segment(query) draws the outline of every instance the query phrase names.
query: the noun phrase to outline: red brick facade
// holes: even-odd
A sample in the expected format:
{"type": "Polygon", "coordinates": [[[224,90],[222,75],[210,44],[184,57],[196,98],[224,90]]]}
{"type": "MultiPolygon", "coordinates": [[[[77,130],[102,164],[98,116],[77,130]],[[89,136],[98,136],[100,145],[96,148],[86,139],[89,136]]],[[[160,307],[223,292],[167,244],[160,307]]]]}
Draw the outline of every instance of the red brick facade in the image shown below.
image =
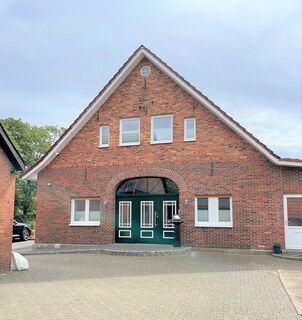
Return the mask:
{"type": "Polygon", "coordinates": [[[180,211],[184,222],[182,229],[183,242],[187,244],[214,247],[245,248],[271,248],[275,240],[284,243],[283,208],[283,193],[302,193],[302,169],[293,169],[276,166],[192,97],[167,76],[145,59],[140,62],[119,87],[55,159],[38,174],[36,243],[79,243],[102,244],[114,242],[114,228],[115,194],[117,185],[125,179],[143,176],[158,176],[170,178],[178,185],[180,211]],[[195,227],[194,198],[197,196],[231,196],[233,205],[233,228],[195,227]],[[71,199],[75,197],[99,197],[103,205],[101,213],[101,222],[99,227],[78,227],[70,226],[71,199]],[[150,144],[151,115],[173,114],[173,142],[168,144],[150,144]],[[119,120],[128,117],[139,117],[141,126],[140,133],[140,145],[124,147],[119,146],[119,120]],[[196,141],[184,143],[184,118],[196,117],[197,134],[196,141]],[[100,125],[110,125],[110,144],[108,148],[99,148],[99,129],[100,125]],[[139,73],[141,65],[150,65],[151,73],[145,80],[139,73]]]}
{"type": "Polygon", "coordinates": [[[0,273],[8,271],[10,268],[11,259],[12,237],[12,227],[14,207],[15,185],[15,174],[12,173],[13,167],[10,161],[7,157],[2,148],[0,146],[0,273]]]}

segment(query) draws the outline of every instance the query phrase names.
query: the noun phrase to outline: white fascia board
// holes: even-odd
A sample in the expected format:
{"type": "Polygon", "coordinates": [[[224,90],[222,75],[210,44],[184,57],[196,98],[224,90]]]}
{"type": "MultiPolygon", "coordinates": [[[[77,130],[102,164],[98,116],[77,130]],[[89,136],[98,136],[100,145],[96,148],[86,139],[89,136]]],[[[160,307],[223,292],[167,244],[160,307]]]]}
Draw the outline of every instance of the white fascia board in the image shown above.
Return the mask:
{"type": "Polygon", "coordinates": [[[290,161],[282,160],[278,160],[278,165],[282,166],[295,167],[302,167],[302,163],[298,161],[290,161]]]}

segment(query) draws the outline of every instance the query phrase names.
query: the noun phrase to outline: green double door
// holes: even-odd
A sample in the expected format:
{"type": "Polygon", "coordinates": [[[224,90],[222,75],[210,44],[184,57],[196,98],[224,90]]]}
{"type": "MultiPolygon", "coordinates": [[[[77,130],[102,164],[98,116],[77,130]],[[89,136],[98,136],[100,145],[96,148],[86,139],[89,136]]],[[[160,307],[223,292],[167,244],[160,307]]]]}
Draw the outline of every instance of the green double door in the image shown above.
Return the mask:
{"type": "Polygon", "coordinates": [[[143,243],[172,244],[174,237],[174,227],[172,221],[173,216],[178,213],[178,195],[128,195],[124,196],[117,196],[116,201],[115,230],[115,240],[119,243],[143,243]]]}

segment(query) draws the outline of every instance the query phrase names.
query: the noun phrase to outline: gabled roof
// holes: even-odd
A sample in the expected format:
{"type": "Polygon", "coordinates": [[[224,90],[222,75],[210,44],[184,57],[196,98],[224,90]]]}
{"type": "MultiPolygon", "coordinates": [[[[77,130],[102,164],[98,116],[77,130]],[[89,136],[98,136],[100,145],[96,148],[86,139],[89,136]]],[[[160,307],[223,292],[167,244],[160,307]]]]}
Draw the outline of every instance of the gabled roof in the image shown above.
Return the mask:
{"type": "Polygon", "coordinates": [[[1,123],[0,124],[0,146],[3,150],[10,161],[15,170],[19,171],[23,171],[25,167],[24,162],[21,156],[15,147],[5,130],[1,123]]]}
{"type": "Polygon", "coordinates": [[[144,46],[140,46],[129,58],[108,83],[65,132],[60,138],[40,160],[25,173],[23,179],[33,180],[37,178],[37,174],[51,162],[62,150],[81,129],[93,115],[106,101],[130,73],[144,57],[151,61],[153,64],[174,81],[182,88],[205,107],[255,148],[273,163],[280,166],[302,167],[302,160],[290,159],[282,159],[266,146],[257,139],[237,122],[222,110],[209,99],[171,68],[152,52],[144,46]]]}

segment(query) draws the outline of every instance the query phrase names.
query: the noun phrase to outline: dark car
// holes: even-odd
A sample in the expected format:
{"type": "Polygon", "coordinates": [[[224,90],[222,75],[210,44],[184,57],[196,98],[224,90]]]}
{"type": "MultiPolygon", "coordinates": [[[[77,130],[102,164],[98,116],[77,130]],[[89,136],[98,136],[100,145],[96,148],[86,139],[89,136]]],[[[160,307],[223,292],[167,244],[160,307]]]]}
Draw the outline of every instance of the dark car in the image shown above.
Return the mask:
{"type": "Polygon", "coordinates": [[[15,220],[13,222],[13,239],[17,239],[17,238],[25,241],[29,240],[31,233],[31,229],[28,225],[24,223],[20,223],[15,220]]]}

